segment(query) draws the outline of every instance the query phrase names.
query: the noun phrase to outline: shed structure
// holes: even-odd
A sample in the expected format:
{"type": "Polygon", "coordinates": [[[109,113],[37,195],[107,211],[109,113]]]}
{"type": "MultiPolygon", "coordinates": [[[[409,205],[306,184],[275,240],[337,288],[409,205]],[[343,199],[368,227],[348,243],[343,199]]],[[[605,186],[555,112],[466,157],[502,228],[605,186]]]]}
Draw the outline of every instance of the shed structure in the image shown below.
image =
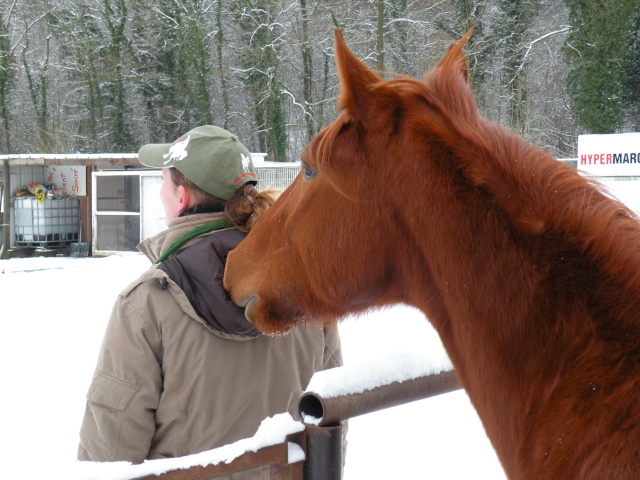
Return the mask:
{"type": "MultiPolygon", "coordinates": [[[[165,228],[164,212],[158,195],[162,179],[160,170],[142,167],[135,154],[25,154],[19,155],[0,155],[3,167],[2,202],[2,257],[10,249],[20,247],[55,247],[72,244],[86,246],[86,254],[101,255],[137,251],[136,246],[140,241],[153,235],[165,228]],[[61,197],[47,198],[36,201],[35,197],[16,197],[15,194],[31,184],[51,185],[67,194],[61,197]]],[[[276,188],[285,190],[299,172],[299,163],[268,162],[264,160],[266,154],[252,152],[252,159],[257,172],[259,189],[276,188]]]]}

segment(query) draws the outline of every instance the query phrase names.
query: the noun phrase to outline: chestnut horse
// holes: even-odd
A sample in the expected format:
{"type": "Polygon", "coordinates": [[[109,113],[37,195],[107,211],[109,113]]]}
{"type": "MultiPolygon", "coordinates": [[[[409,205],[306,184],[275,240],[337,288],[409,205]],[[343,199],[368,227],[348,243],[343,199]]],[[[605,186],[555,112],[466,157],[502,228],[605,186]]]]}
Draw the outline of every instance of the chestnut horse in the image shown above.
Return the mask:
{"type": "Polygon", "coordinates": [[[246,308],[246,316],[266,333],[283,333],[300,322],[331,322],[353,312],[400,302],[420,308],[434,325],[510,479],[640,479],[640,224],[635,215],[591,181],[514,134],[480,117],[468,84],[468,66],[462,50],[469,34],[453,45],[423,81],[402,77],[382,81],[348,50],[339,31],[335,34],[335,55],[340,84],[339,117],[312,140],[302,154],[301,173],[243,242],[229,256],[224,282],[234,302],[246,308]]]}

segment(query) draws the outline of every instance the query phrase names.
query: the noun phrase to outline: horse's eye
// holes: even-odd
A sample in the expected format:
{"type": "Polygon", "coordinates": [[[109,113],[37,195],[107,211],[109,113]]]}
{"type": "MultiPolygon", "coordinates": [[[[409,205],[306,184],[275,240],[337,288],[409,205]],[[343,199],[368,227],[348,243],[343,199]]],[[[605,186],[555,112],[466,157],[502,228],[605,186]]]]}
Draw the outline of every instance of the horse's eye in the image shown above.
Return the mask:
{"type": "Polygon", "coordinates": [[[303,175],[306,180],[309,180],[314,177],[317,173],[317,172],[310,167],[306,163],[302,163],[302,169],[303,175]]]}

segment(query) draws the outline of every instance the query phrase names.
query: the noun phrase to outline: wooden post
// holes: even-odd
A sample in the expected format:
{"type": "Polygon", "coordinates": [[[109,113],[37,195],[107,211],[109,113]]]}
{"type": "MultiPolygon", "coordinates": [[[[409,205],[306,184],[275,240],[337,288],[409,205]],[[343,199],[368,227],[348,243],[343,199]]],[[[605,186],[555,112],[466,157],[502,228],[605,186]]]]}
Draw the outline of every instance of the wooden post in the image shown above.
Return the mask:
{"type": "Polygon", "coordinates": [[[92,250],[92,172],[93,168],[92,165],[87,165],[85,169],[86,181],[85,179],[86,187],[86,195],[83,197],[79,197],[80,203],[79,213],[80,217],[80,234],[81,242],[88,243],[90,247],[89,256],[91,256],[92,250]]]}
{"type": "Polygon", "coordinates": [[[3,199],[4,209],[2,219],[3,228],[2,229],[2,248],[0,252],[0,258],[5,258],[5,254],[10,247],[10,220],[11,208],[10,199],[11,195],[10,188],[10,169],[8,159],[3,159],[3,199]]]}

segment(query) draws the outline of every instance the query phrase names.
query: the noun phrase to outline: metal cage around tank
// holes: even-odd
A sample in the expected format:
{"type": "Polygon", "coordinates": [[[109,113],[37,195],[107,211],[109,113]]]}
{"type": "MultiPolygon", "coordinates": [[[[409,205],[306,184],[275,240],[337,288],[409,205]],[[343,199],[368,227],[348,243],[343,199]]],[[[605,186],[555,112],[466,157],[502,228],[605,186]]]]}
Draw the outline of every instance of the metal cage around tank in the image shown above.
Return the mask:
{"type": "Polygon", "coordinates": [[[34,196],[17,197],[14,203],[15,225],[15,245],[20,246],[38,246],[42,247],[64,245],[79,241],[79,199],[75,197],[45,198],[40,201],[34,196]]]}

